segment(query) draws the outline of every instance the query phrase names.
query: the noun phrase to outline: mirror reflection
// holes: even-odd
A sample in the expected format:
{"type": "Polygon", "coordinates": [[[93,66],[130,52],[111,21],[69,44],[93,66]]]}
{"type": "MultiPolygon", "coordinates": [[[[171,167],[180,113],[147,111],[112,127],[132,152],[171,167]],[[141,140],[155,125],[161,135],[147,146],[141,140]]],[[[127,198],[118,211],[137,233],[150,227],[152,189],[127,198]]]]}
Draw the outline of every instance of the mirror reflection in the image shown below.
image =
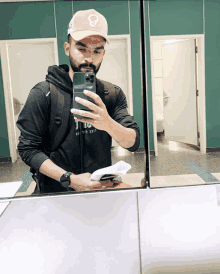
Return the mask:
{"type": "Polygon", "coordinates": [[[219,54],[211,43],[210,37],[219,37],[213,18],[214,3],[206,2],[199,0],[187,2],[183,1],[158,0],[150,1],[145,5],[146,25],[149,32],[147,46],[151,50],[147,53],[151,61],[147,65],[150,74],[148,78],[149,84],[148,94],[152,95],[152,100],[148,101],[149,110],[153,109],[149,113],[149,138],[151,154],[150,166],[151,172],[150,187],[165,187],[195,185],[218,183],[220,166],[219,161],[219,122],[216,115],[218,97],[211,95],[213,88],[208,79],[212,79],[213,85],[219,86],[213,75],[214,62],[208,60],[218,58],[219,54]],[[209,9],[209,14],[205,13],[209,9]],[[210,35],[208,39],[206,34],[210,35]]]}
{"type": "MultiPolygon", "coordinates": [[[[1,180],[12,196],[41,195],[48,193],[55,193],[87,191],[141,187],[141,181],[144,177],[145,169],[142,129],[142,113],[140,63],[139,42],[139,35],[135,31],[139,30],[138,2],[131,3],[124,1],[113,2],[109,7],[100,2],[77,2],[60,2],[52,3],[38,3],[39,7],[44,8],[45,13],[51,15],[55,25],[55,38],[50,38],[53,34],[48,35],[44,38],[32,37],[32,39],[24,39],[25,33],[16,39],[12,36],[3,38],[1,42],[1,57],[5,104],[8,131],[9,153],[3,160],[11,159],[13,163],[2,163],[1,168],[2,175],[1,180]],[[109,10],[120,9],[124,15],[124,24],[119,28],[117,15],[114,21],[109,10]],[[68,11],[69,19],[66,14],[64,23],[64,10],[68,11]],[[4,92],[9,86],[10,94],[4,92]],[[55,17],[52,11],[55,6],[55,17]],[[4,175],[5,171],[12,173],[4,175]],[[131,22],[135,23],[131,29],[131,22]]],[[[11,3],[21,12],[28,8],[33,9],[33,2],[27,5],[11,3]]],[[[16,24],[20,24],[21,17],[18,16],[16,24]]],[[[5,3],[1,3],[5,8],[9,8],[5,3]]]]}

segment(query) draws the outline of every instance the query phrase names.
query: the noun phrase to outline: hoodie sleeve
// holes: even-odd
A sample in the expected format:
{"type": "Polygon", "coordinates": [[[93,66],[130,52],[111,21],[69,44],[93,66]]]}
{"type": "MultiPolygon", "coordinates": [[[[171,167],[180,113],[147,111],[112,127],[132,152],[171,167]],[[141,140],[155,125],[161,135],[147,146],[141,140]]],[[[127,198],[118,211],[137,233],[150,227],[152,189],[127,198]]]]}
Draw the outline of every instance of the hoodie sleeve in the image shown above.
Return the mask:
{"type": "Polygon", "coordinates": [[[133,118],[128,112],[127,107],[128,109],[126,97],[123,91],[119,87],[115,86],[116,94],[116,103],[112,110],[112,119],[124,126],[124,127],[134,129],[136,132],[136,139],[134,145],[131,147],[126,149],[132,152],[136,151],[139,147],[140,143],[140,132],[139,128],[137,124],[134,120],[133,118]]]}
{"type": "Polygon", "coordinates": [[[48,110],[49,108],[46,96],[41,87],[39,83],[30,91],[29,95],[25,104],[19,116],[16,124],[20,132],[18,147],[18,151],[21,158],[27,165],[38,171],[40,166],[45,160],[49,158],[43,151],[43,147],[45,137],[46,137],[48,125],[48,110]]]}

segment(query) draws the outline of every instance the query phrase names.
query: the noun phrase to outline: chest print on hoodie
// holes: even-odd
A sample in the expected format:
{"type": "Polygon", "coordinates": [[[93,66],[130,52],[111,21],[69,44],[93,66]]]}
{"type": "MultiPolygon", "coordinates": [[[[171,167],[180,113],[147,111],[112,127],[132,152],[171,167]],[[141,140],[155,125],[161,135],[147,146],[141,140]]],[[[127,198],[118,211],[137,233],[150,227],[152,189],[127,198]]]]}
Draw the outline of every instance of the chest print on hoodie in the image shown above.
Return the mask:
{"type": "MultiPolygon", "coordinates": [[[[83,134],[92,134],[96,132],[98,130],[91,125],[92,124],[87,123],[83,123],[82,135],[83,134]]],[[[80,135],[79,124],[78,120],[77,122],[76,120],[76,136],[80,135]]]]}

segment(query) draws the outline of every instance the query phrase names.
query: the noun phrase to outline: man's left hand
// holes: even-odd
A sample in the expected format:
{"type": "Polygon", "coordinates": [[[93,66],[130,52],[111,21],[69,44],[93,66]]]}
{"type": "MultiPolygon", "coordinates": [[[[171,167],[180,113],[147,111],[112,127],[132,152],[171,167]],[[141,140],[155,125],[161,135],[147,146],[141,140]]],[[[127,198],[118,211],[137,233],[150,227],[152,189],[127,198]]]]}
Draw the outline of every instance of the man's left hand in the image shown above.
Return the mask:
{"type": "Polygon", "coordinates": [[[87,111],[75,109],[71,109],[71,113],[79,115],[86,117],[84,118],[78,118],[74,117],[75,120],[80,122],[92,124],[96,129],[108,131],[107,130],[111,121],[111,117],[109,115],[105,105],[101,99],[96,93],[86,90],[84,90],[84,94],[90,97],[94,100],[95,104],[87,100],[77,97],[75,99],[77,102],[91,109],[91,111],[87,111]]]}

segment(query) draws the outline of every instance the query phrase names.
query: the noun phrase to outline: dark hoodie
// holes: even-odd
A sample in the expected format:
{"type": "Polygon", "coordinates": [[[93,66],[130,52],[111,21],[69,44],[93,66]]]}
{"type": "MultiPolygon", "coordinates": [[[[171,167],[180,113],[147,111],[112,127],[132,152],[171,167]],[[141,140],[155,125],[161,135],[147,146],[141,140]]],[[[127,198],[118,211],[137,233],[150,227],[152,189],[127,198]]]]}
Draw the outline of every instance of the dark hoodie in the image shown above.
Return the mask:
{"type": "MultiPolygon", "coordinates": [[[[49,158],[57,165],[67,171],[73,172],[75,174],[79,174],[87,172],[91,173],[100,168],[103,168],[111,165],[111,136],[106,132],[95,128],[90,124],[84,124],[80,130],[78,122],[75,121],[71,112],[69,118],[69,124],[64,141],[60,144],[56,150],[46,155],[44,147],[48,146],[47,140],[48,136],[48,127],[50,111],[50,101],[49,82],[73,96],[73,83],[69,76],[69,69],[67,65],[61,65],[59,66],[52,66],[48,68],[48,73],[46,76],[46,81],[38,83],[30,92],[26,102],[17,120],[17,126],[21,132],[19,139],[18,150],[19,154],[24,162],[29,166],[38,171],[42,163],[49,158]]],[[[136,141],[133,147],[127,150],[134,151],[139,147],[140,137],[139,129],[136,123],[128,113],[125,95],[119,87],[115,86],[116,94],[116,104],[112,109],[108,111],[111,117],[116,121],[126,127],[133,128],[137,133],[136,141]]],[[[44,192],[48,192],[67,191],[58,182],[46,176],[47,180],[44,192]]],[[[102,90],[97,89],[97,93],[105,102],[104,94],[102,90]]]]}

